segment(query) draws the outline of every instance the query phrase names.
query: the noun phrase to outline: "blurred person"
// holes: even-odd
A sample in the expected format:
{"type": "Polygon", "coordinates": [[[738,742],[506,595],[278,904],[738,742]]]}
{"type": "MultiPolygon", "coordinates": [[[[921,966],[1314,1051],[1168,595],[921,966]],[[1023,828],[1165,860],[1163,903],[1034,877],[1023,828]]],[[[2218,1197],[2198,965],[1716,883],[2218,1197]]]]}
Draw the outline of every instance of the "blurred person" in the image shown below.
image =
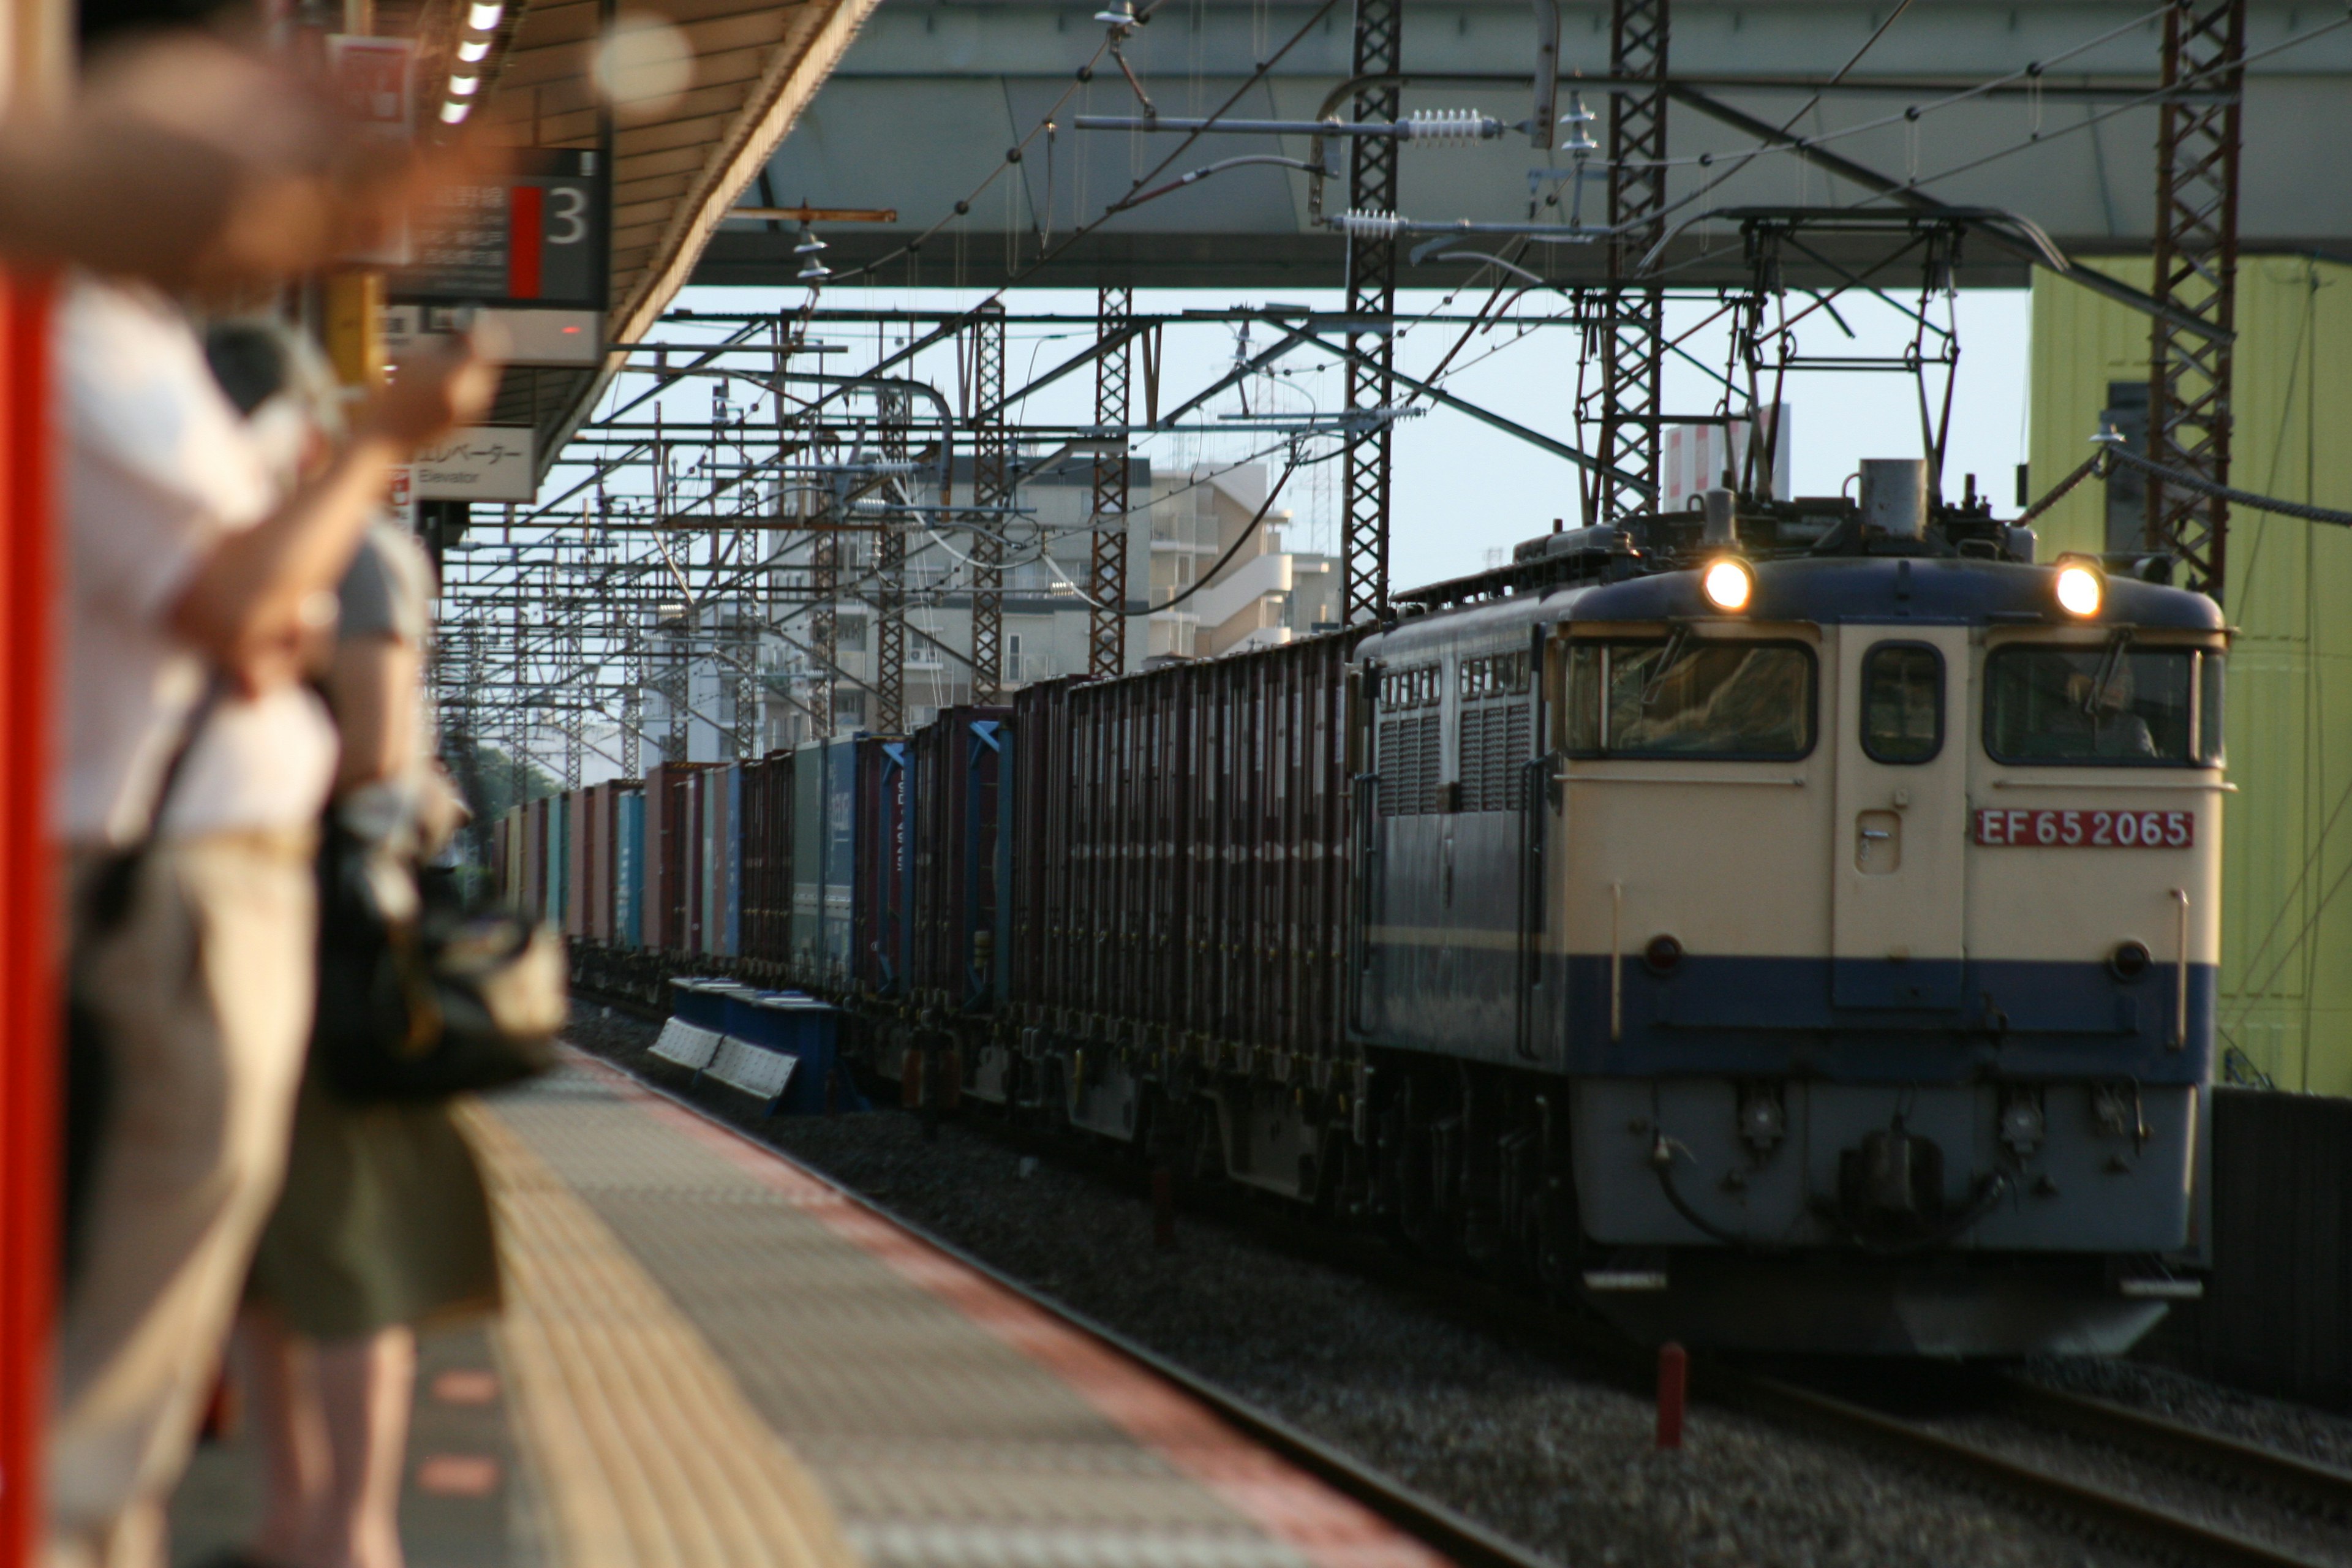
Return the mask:
{"type": "Polygon", "coordinates": [[[325,84],[262,52],[253,9],[215,0],[89,0],[79,8],[86,63],[78,91],[51,113],[18,107],[0,115],[0,253],[22,262],[78,265],[103,274],[145,278],[174,291],[229,289],[273,282],[379,244],[404,208],[431,184],[478,176],[495,154],[470,138],[417,149],[386,140],[354,123],[325,84]]]}
{"type": "MultiPolygon", "coordinates": [[[[263,1519],[251,1548],[221,1561],[216,1568],[401,1568],[397,1506],[415,1362],[415,1326],[496,1307],[498,1280],[488,1198],[470,1150],[445,1102],[351,1104],[331,1090],[314,1059],[298,1095],[286,1184],[261,1238],[237,1331],[236,1360],[266,1466],[263,1519]]],[[[434,758],[422,685],[432,588],[429,563],[406,531],[380,523],[365,538],[341,587],[338,636],[321,680],[341,745],[320,868],[322,944],[336,942],[334,880],[354,863],[365,866],[367,886],[397,914],[416,905],[415,868],[448,842],[464,813],[434,758]]],[[[297,374],[304,346],[252,326],[216,329],[206,341],[213,365],[255,430],[281,450],[334,417],[320,395],[321,365],[297,374]]]]}
{"type": "Polygon", "coordinates": [[[61,1302],[48,1464],[51,1568],[151,1568],[161,1561],[164,1503],[184,1463],[212,1368],[278,1182],[313,999],[315,827],[337,768],[335,731],[323,707],[299,682],[307,644],[333,625],[337,584],[383,499],[392,468],[418,445],[479,416],[495,373],[464,343],[412,361],[360,415],[347,441],[290,495],[278,495],[254,437],[217,386],[185,315],[160,294],[79,277],[68,287],[59,312],[68,587],[61,606],[67,723],[54,793],[76,905],[75,998],[103,1033],[107,1096],[78,1233],[79,1259],[61,1302]],[[102,933],[94,930],[89,895],[127,853],[138,856],[127,910],[102,933]],[[155,819],[159,783],[194,725],[170,798],[155,819]]]}

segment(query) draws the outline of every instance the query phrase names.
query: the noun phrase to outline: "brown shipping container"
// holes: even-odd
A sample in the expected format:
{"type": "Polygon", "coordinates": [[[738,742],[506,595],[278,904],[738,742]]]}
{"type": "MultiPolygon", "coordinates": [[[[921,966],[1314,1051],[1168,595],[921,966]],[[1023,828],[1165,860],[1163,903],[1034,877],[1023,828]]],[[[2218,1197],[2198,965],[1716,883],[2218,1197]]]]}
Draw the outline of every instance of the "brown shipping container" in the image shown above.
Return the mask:
{"type": "Polygon", "coordinates": [[[1008,938],[1003,915],[1007,898],[1002,870],[1005,858],[1005,781],[1011,763],[1006,751],[1013,737],[1013,709],[1001,706],[960,706],[945,710],[915,737],[916,795],[912,983],[916,991],[954,1006],[991,1010],[1001,1002],[1012,954],[999,950],[1008,938]]]}
{"type": "Polygon", "coordinates": [[[1025,689],[1017,700],[1013,993],[1026,1008],[1064,1010],[1061,1026],[1134,1022],[1234,1046],[1312,1056],[1335,1052],[1339,1038],[1346,837],[1349,814],[1341,707],[1352,634],[1339,634],[1224,658],[1173,665],[1109,682],[1054,682],[1025,689]]]}
{"type": "Polygon", "coordinates": [[[701,952],[701,826],[698,809],[700,791],[694,787],[695,776],[716,764],[667,762],[648,771],[646,786],[647,846],[646,947],[687,955],[701,952]]]}
{"type": "Polygon", "coordinates": [[[740,954],[761,963],[782,964],[789,961],[789,923],[792,903],[792,823],[793,758],[791,752],[781,751],[743,765],[741,844],[740,954]]]}

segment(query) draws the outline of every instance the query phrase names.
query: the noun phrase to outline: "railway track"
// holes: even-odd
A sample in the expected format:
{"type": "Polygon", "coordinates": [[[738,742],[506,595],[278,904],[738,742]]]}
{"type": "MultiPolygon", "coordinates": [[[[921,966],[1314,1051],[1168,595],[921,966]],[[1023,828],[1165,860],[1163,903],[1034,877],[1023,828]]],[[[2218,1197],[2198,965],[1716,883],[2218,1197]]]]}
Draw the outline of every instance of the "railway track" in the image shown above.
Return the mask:
{"type": "MultiPolygon", "coordinates": [[[[1787,1379],[1709,1362],[1694,1377],[1694,1391],[1770,1415],[1845,1433],[1874,1446],[1891,1446],[1916,1458],[2010,1494],[2031,1506],[2168,1558],[2243,1568],[2323,1568],[2347,1561],[2341,1555],[2321,1555],[2194,1514],[2137,1492],[2063,1475],[2013,1454],[1787,1379]]],[[[2352,1516],[2352,1475],[2098,1399],[2004,1377],[1999,1398],[2011,1414],[2237,1485],[2248,1486],[2337,1519],[2352,1516]]]]}
{"type": "MultiPolygon", "coordinates": [[[[2339,1552],[2316,1552],[2220,1522],[2138,1492],[2069,1476],[1989,1444],[1839,1394],[1811,1381],[1779,1375],[1717,1357],[1694,1358],[1691,1396],[1853,1442],[1881,1455],[1891,1450],[1979,1489],[1990,1489],[2091,1538],[2126,1544],[2162,1560],[2254,1568],[2323,1568],[2352,1563],[2352,1531],[2339,1552]]],[[[1546,1568],[1547,1561],[1058,1301],[819,1171],[810,1173],[888,1222],[903,1227],[1179,1387],[1262,1443],[1467,1568],[1546,1568]]],[[[2050,1431],[2267,1499],[2310,1518],[2352,1525],[2352,1474],[2115,1403],[2000,1373],[1981,1404],[2029,1427],[2050,1431]]],[[[1598,1324],[1488,1281],[1455,1273],[1433,1279],[1430,1269],[1356,1237],[1339,1236],[1285,1215],[1257,1215],[1276,1241],[1470,1323],[1510,1331],[1639,1387],[1650,1373],[1650,1355],[1598,1324]]],[[[674,1091],[633,1074],[646,1089],[750,1142],[759,1141],[674,1091]]],[[[1024,1150],[1068,1154],[1067,1147],[1017,1128],[993,1129],[1024,1150]]],[[[1133,1176],[1108,1162],[1084,1160],[1115,1180],[1133,1176]]]]}

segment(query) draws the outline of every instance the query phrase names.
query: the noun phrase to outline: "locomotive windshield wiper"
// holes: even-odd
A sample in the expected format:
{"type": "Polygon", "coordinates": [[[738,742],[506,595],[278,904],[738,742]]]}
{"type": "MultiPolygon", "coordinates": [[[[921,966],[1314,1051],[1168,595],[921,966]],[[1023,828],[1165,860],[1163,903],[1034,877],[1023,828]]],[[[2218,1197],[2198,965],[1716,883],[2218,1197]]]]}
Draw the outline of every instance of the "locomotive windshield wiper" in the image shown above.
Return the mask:
{"type": "Polygon", "coordinates": [[[1643,687],[1638,698],[1638,705],[1644,712],[1649,710],[1664,682],[1685,660],[1685,651],[1693,636],[1688,624],[1677,624],[1673,626],[1660,655],[1658,663],[1643,687]]]}
{"type": "Polygon", "coordinates": [[[2094,680],[2082,700],[2082,710],[2087,716],[2095,716],[2104,695],[2116,677],[2124,656],[2134,639],[2133,628],[2117,626],[2111,635],[2104,658],[2094,680]]]}

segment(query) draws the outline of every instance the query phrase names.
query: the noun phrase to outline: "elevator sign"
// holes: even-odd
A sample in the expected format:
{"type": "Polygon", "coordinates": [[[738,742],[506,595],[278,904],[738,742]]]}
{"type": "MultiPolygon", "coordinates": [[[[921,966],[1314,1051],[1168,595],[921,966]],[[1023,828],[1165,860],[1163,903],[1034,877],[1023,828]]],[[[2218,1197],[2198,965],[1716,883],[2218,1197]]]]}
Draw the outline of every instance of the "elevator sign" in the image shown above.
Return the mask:
{"type": "Polygon", "coordinates": [[[516,170],[494,182],[444,186],[428,197],[412,217],[412,265],[394,271],[387,280],[392,300],[409,302],[457,301],[494,305],[602,310],[605,305],[605,273],[609,245],[606,180],[598,152],[531,149],[520,152],[516,170]]]}

